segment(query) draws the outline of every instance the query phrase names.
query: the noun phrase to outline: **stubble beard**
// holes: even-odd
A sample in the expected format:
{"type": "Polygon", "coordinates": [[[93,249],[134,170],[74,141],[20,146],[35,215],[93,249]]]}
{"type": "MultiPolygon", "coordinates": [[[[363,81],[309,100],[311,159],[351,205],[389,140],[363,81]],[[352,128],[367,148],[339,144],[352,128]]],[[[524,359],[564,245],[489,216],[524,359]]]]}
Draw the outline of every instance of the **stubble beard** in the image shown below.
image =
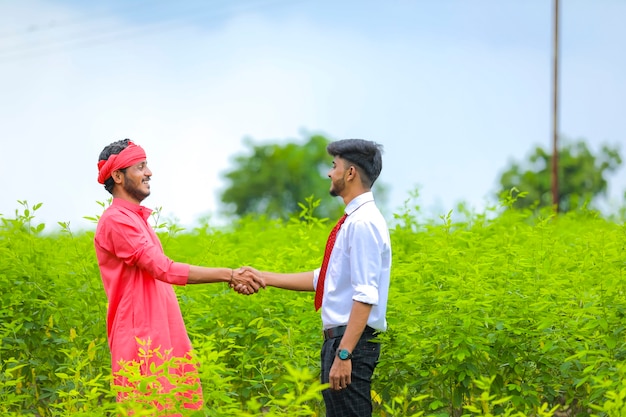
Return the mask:
{"type": "Polygon", "coordinates": [[[331,182],[331,188],[329,192],[332,197],[336,197],[340,196],[340,194],[345,188],[345,182],[342,178],[336,182],[331,182]]]}
{"type": "MultiPolygon", "coordinates": [[[[150,191],[144,191],[133,185],[131,185],[128,181],[124,181],[124,190],[130,195],[134,198],[139,201],[143,201],[144,199],[150,195],[150,191]]],[[[142,185],[143,183],[143,178],[141,183],[142,185]]]]}

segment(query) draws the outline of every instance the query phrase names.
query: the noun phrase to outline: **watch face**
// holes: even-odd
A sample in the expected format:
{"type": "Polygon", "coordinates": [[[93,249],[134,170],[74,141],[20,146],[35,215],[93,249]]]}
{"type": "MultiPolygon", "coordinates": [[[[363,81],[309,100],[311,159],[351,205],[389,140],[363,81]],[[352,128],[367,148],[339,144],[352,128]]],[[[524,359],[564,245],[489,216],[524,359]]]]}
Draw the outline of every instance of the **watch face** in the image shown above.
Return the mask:
{"type": "Polygon", "coordinates": [[[342,350],[339,350],[338,355],[340,359],[345,360],[347,359],[351,356],[348,350],[344,349],[340,349],[342,350]]]}

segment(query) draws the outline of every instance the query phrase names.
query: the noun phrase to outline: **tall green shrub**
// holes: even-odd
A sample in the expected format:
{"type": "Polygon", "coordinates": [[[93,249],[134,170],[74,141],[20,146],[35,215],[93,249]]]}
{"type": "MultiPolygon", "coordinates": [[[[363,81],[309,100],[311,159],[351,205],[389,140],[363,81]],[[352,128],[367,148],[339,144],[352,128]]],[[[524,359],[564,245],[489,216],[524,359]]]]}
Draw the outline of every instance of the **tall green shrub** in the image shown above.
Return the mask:
{"type": "MultiPolygon", "coordinates": [[[[625,225],[586,209],[561,215],[494,209],[472,214],[461,208],[435,219],[423,219],[418,206],[408,206],[395,216],[391,232],[394,253],[388,317],[389,331],[379,336],[383,353],[373,379],[374,416],[548,415],[615,416],[624,414],[626,350],[625,225]]],[[[47,233],[33,215],[38,207],[22,202],[15,218],[0,218],[0,414],[36,416],[125,415],[129,410],[115,403],[115,390],[110,384],[110,360],[106,337],[106,301],[93,250],[93,232],[74,233],[68,224],[61,223],[61,232],[47,233]]],[[[312,307],[312,295],[269,288],[251,296],[239,296],[223,284],[176,288],[180,304],[198,358],[206,408],[196,415],[235,416],[324,415],[319,378],[319,351],[322,341],[320,317],[312,307]]],[[[155,218],[155,225],[167,254],[175,260],[205,265],[235,267],[248,264],[261,269],[290,272],[318,268],[331,223],[311,216],[315,203],[308,200],[299,216],[289,221],[245,218],[223,230],[206,223],[190,231],[155,218]]]]}

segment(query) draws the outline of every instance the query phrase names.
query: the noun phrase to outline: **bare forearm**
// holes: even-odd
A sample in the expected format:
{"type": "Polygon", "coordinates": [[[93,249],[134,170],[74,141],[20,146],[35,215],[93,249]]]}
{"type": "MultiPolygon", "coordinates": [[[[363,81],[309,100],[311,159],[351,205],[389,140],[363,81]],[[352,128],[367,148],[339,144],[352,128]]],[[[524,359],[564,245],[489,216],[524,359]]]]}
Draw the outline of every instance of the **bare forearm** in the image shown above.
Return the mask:
{"type": "Polygon", "coordinates": [[[257,274],[247,268],[242,267],[237,269],[223,268],[215,268],[190,265],[189,274],[187,284],[200,284],[209,283],[228,282],[232,288],[239,288],[239,292],[246,294],[250,294],[258,292],[259,288],[265,288],[265,284],[262,278],[257,274]]]}
{"type": "Polygon", "coordinates": [[[366,326],[372,307],[372,305],[356,301],[353,301],[351,312],[347,327],[339,346],[339,349],[346,349],[352,352],[363,332],[366,326]]]}
{"type": "MultiPolygon", "coordinates": [[[[357,301],[353,301],[350,317],[347,326],[346,330],[339,344],[338,350],[345,349],[350,352],[353,352],[367,324],[367,320],[371,311],[372,305],[362,303],[357,301]]],[[[330,389],[335,390],[340,390],[346,387],[352,383],[352,360],[343,360],[336,358],[332,364],[329,375],[329,381],[330,389]]]]}
{"type": "Polygon", "coordinates": [[[263,271],[261,274],[266,284],[266,285],[278,288],[297,291],[314,291],[313,280],[314,275],[312,271],[296,273],[279,273],[263,271]]]}
{"type": "Polygon", "coordinates": [[[233,270],[230,268],[215,268],[190,265],[189,274],[187,284],[202,284],[206,283],[229,282],[233,274],[233,270]]]}

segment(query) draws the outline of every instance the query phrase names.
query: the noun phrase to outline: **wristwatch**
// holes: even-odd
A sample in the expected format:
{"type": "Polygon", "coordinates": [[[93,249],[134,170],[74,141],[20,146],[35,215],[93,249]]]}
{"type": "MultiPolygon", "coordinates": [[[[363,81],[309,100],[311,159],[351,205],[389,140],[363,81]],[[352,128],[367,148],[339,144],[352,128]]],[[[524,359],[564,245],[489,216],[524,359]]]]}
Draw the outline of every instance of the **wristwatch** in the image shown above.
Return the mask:
{"type": "Polygon", "coordinates": [[[337,357],[342,360],[347,360],[352,358],[352,353],[351,353],[346,349],[339,349],[337,352],[337,357]]]}

